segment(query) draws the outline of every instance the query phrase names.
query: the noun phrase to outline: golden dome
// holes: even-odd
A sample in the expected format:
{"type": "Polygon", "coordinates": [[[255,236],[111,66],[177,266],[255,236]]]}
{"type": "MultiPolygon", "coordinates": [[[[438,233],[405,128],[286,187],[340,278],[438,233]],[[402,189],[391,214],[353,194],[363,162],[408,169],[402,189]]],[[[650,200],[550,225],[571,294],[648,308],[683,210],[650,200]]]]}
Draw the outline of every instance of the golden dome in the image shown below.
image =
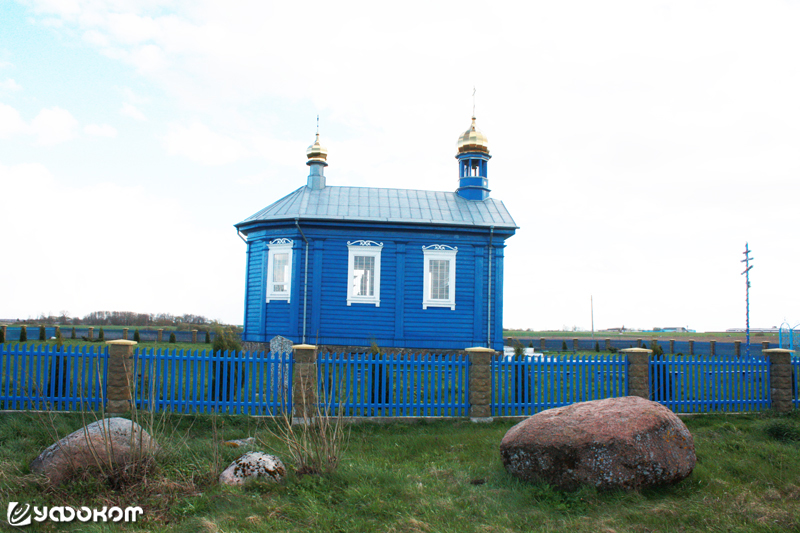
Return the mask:
{"type": "Polygon", "coordinates": [[[457,145],[459,154],[469,152],[480,152],[488,154],[489,153],[487,137],[480,132],[476,127],[476,119],[473,115],[471,127],[459,137],[457,145]]]}
{"type": "Polygon", "coordinates": [[[314,161],[322,162],[326,162],[327,154],[327,149],[321,146],[319,140],[319,133],[317,133],[315,142],[307,148],[307,155],[309,162],[314,161]]]}

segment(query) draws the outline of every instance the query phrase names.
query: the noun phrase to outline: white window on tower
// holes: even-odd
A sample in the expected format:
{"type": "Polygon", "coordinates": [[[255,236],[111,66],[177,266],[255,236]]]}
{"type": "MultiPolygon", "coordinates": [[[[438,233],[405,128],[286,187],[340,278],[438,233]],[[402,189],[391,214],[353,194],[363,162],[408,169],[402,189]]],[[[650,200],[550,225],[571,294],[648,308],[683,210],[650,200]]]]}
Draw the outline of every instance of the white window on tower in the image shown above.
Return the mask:
{"type": "Polygon", "coordinates": [[[366,240],[359,240],[348,242],[348,279],[347,302],[348,307],[354,303],[362,303],[371,304],[380,307],[380,265],[383,243],[366,240]]]}
{"type": "Polygon", "coordinates": [[[293,241],[285,238],[279,238],[269,242],[267,281],[267,302],[274,300],[283,300],[290,301],[293,246],[293,241]]]}
{"type": "Polygon", "coordinates": [[[422,246],[424,256],[423,309],[430,307],[448,307],[455,310],[455,272],[457,248],[444,245],[422,246]]]}

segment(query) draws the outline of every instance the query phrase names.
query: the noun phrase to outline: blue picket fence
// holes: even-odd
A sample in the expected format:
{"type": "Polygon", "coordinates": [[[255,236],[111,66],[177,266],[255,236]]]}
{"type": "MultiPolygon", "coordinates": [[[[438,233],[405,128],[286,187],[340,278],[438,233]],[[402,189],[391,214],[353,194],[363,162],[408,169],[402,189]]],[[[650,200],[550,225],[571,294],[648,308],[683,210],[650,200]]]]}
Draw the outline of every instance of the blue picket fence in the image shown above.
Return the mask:
{"type": "Polygon", "coordinates": [[[579,402],[627,395],[627,361],[624,355],[601,356],[587,355],[570,355],[562,356],[537,354],[533,356],[517,357],[500,357],[492,360],[491,403],[492,416],[519,416],[530,415],[543,410],[579,402]]]}
{"type": "Polygon", "coordinates": [[[292,381],[292,355],[267,352],[242,352],[154,349],[135,349],[134,356],[134,397],[138,409],[184,413],[207,413],[211,412],[265,416],[274,416],[291,409],[292,381]]]}
{"type": "Polygon", "coordinates": [[[36,410],[75,411],[100,409],[104,404],[108,354],[107,346],[75,347],[71,346],[59,348],[48,346],[20,345],[0,344],[0,410],[36,410]]]}
{"type": "Polygon", "coordinates": [[[768,409],[770,405],[770,377],[768,360],[761,357],[740,358],[732,357],[688,356],[679,357],[671,356],[653,357],[650,363],[650,384],[651,398],[676,412],[687,413],[721,411],[754,411],[768,409]]]}
{"type": "Polygon", "coordinates": [[[466,355],[357,354],[327,354],[318,354],[318,396],[321,408],[327,409],[334,415],[361,417],[463,417],[469,415],[468,360],[466,355]]]}

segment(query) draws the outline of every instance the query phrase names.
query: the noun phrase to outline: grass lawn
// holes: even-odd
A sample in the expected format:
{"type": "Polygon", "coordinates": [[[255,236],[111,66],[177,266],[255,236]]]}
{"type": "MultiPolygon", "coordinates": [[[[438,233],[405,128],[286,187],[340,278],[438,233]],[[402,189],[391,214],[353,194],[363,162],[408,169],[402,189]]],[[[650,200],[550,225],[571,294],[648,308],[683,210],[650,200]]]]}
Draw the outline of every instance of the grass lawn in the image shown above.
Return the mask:
{"type": "Polygon", "coordinates": [[[248,417],[168,416],[155,434],[163,447],[155,473],[137,485],[113,492],[96,481],[84,480],[50,490],[29,475],[28,463],[49,444],[54,428],[62,436],[82,426],[81,415],[1,413],[0,422],[0,516],[10,500],[40,505],[111,506],[141,505],[146,512],[138,524],[44,524],[28,529],[46,531],[137,531],[180,532],[309,531],[506,532],[529,531],[608,532],[685,531],[800,531],[800,416],[767,414],[693,416],[684,419],[695,439],[699,463],[691,477],[676,486],[641,491],[600,493],[589,487],[574,493],[559,493],[546,486],[521,483],[504,472],[498,450],[499,441],[514,422],[475,424],[461,420],[380,425],[368,424],[352,426],[349,446],[336,473],[326,476],[290,476],[282,485],[254,484],[237,489],[217,486],[216,473],[244,451],[216,445],[222,440],[256,435],[283,454],[280,444],[264,430],[264,421],[248,417]]]}

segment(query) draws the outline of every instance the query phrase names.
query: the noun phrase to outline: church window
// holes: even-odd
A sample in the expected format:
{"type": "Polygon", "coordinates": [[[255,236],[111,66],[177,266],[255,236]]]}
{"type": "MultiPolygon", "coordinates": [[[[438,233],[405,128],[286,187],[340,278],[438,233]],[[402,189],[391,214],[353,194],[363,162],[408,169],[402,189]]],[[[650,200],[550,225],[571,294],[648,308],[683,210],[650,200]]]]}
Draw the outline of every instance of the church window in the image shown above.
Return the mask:
{"type": "Polygon", "coordinates": [[[269,249],[268,256],[267,289],[267,302],[274,300],[283,300],[290,301],[293,246],[293,241],[285,238],[275,239],[268,244],[269,249]]]}
{"type": "Polygon", "coordinates": [[[423,309],[430,307],[448,307],[455,310],[455,271],[457,248],[444,245],[423,246],[424,266],[423,309]]]}
{"type": "Polygon", "coordinates": [[[379,308],[380,304],[380,290],[381,254],[383,243],[365,240],[348,242],[348,281],[347,304],[360,303],[372,304],[379,308]]]}

